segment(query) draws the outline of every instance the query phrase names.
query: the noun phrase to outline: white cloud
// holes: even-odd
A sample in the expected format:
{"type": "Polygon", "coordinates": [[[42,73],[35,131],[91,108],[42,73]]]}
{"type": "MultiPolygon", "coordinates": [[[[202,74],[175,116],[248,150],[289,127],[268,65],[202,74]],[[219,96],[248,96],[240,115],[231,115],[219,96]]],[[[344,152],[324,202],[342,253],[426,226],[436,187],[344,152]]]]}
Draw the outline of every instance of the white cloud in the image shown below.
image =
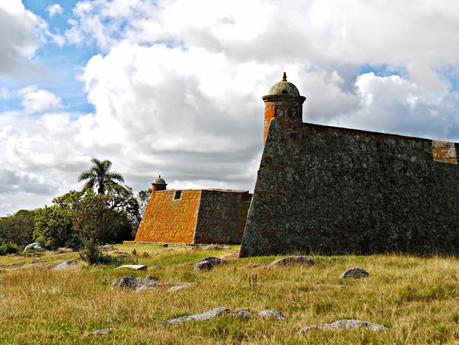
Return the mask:
{"type": "Polygon", "coordinates": [[[0,32],[3,32],[0,36],[0,77],[12,77],[19,74],[24,75],[33,71],[33,67],[28,60],[32,57],[40,45],[40,40],[36,30],[41,24],[40,19],[30,11],[26,10],[20,0],[10,0],[0,2],[0,32]]]}
{"type": "Polygon", "coordinates": [[[46,90],[40,89],[34,86],[29,86],[18,91],[18,95],[22,97],[22,104],[24,109],[26,113],[31,113],[46,112],[52,110],[56,110],[62,106],[62,100],[51,92],[46,90]]]}
{"type": "Polygon", "coordinates": [[[56,15],[60,15],[63,13],[63,9],[59,4],[55,3],[50,5],[46,8],[46,10],[48,13],[49,17],[53,17],[56,15]]]}
{"type": "MultiPolygon", "coordinates": [[[[445,73],[457,73],[459,65],[459,46],[455,44],[459,19],[459,3],[455,0],[443,0],[441,7],[433,0],[383,3],[378,0],[303,0],[275,1],[153,0],[95,0],[78,2],[73,9],[74,16],[65,35],[67,42],[78,44],[95,43],[102,51],[88,61],[81,74],[89,100],[95,107],[95,112],[84,116],[55,112],[62,102],[56,96],[38,88],[27,90],[32,100],[24,105],[29,114],[0,114],[0,146],[5,148],[5,154],[0,155],[0,174],[18,182],[19,190],[8,192],[22,202],[30,192],[29,183],[44,184],[39,189],[50,194],[63,192],[76,185],[76,178],[92,157],[112,160],[115,169],[125,175],[127,183],[138,189],[147,188],[153,176],[159,173],[165,176],[171,187],[210,187],[253,188],[262,145],[263,102],[261,98],[284,71],[306,97],[304,120],[313,122],[442,139],[459,139],[459,96],[445,73]],[[381,76],[366,72],[368,65],[382,69],[381,76]],[[14,175],[19,170],[27,175],[14,175]]],[[[0,199],[0,213],[7,208],[0,199]]]]}

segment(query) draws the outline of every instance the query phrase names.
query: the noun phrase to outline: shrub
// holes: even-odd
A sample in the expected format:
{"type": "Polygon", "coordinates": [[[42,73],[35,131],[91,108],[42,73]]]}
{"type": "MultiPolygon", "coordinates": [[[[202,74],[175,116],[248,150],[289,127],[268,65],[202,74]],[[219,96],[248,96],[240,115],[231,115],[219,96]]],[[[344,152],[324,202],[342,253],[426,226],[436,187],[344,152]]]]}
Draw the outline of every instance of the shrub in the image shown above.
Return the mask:
{"type": "Polygon", "coordinates": [[[19,252],[19,248],[15,243],[9,242],[5,242],[0,245],[0,255],[12,254],[17,253],[19,252]]]}
{"type": "Polygon", "coordinates": [[[0,242],[12,242],[20,246],[25,246],[33,241],[34,219],[34,211],[21,210],[12,215],[6,216],[0,218],[0,242]]]}
{"type": "Polygon", "coordinates": [[[102,259],[103,259],[103,255],[99,249],[99,244],[94,240],[90,239],[83,242],[83,247],[80,252],[79,254],[80,254],[81,259],[93,265],[101,263],[102,259]]]}
{"type": "Polygon", "coordinates": [[[54,205],[49,207],[45,206],[44,208],[36,210],[35,219],[35,229],[33,233],[35,240],[47,248],[54,249],[67,245],[67,243],[72,237],[73,229],[70,210],[54,205]]]}

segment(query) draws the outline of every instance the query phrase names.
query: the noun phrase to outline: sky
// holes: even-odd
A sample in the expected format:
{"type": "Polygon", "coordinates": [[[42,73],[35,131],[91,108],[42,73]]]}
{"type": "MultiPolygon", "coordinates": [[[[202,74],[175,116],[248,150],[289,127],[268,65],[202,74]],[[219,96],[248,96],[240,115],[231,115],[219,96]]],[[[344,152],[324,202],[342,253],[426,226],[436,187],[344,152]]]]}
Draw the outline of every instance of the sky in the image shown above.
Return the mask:
{"type": "Polygon", "coordinates": [[[171,188],[216,188],[253,189],[262,149],[263,135],[263,97],[284,72],[306,98],[303,121],[322,124],[423,137],[440,140],[459,141],[459,2],[455,0],[386,1],[380,0],[100,0],[65,1],[0,0],[0,154],[0,216],[49,204],[52,198],[83,186],[77,180],[79,173],[88,168],[92,157],[113,161],[113,170],[125,176],[125,182],[136,190],[147,189],[158,174],[165,178],[171,188]]]}

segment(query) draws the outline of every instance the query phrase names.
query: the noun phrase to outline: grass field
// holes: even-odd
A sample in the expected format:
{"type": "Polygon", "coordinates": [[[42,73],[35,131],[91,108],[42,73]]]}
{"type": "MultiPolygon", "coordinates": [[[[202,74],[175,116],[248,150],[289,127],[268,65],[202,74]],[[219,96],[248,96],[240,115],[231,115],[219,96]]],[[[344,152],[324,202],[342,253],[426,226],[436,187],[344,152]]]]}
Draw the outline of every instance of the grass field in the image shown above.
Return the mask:
{"type": "Polygon", "coordinates": [[[350,256],[312,257],[317,263],[312,267],[288,267],[265,269],[262,265],[272,262],[275,257],[233,259],[209,272],[195,272],[192,266],[197,260],[209,256],[226,256],[239,250],[235,245],[227,250],[209,251],[181,246],[162,247],[151,245],[118,245],[116,249],[131,254],[128,261],[148,265],[147,272],[115,270],[115,266],[91,266],[61,271],[50,270],[60,261],[78,257],[78,253],[48,253],[33,257],[15,256],[0,257],[0,344],[289,344],[459,344],[459,262],[458,258],[395,256],[350,256]],[[192,322],[178,325],[164,326],[163,322],[173,317],[203,312],[221,305],[232,309],[247,308],[254,312],[266,309],[278,310],[287,317],[288,321],[277,321],[257,318],[241,320],[226,315],[212,320],[192,322]],[[334,321],[339,319],[361,319],[385,325],[389,330],[379,333],[362,330],[314,331],[304,335],[298,332],[303,326],[334,321]],[[114,288],[110,285],[114,279],[123,275],[156,276],[164,285],[143,293],[114,288]],[[370,272],[370,277],[356,280],[343,280],[338,277],[345,269],[358,265],[370,272]],[[167,291],[171,285],[190,282],[192,288],[175,292],[167,291]],[[100,336],[90,336],[91,331],[113,327],[114,333],[100,336]],[[248,278],[257,275],[256,288],[250,288],[248,278]],[[134,248],[137,255],[131,255],[134,248]]]}

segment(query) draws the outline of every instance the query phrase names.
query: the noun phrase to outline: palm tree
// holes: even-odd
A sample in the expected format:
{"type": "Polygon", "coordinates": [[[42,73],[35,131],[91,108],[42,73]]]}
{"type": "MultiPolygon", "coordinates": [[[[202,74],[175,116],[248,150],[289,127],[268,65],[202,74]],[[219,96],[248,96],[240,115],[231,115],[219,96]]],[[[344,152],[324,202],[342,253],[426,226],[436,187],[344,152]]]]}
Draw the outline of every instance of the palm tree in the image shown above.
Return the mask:
{"type": "Polygon", "coordinates": [[[108,160],[101,161],[95,158],[91,159],[92,165],[90,169],[82,172],[78,179],[80,181],[87,180],[83,188],[83,190],[93,189],[97,184],[97,194],[104,194],[108,187],[112,184],[117,184],[114,180],[124,183],[124,179],[119,173],[109,172],[112,163],[108,160]]]}

